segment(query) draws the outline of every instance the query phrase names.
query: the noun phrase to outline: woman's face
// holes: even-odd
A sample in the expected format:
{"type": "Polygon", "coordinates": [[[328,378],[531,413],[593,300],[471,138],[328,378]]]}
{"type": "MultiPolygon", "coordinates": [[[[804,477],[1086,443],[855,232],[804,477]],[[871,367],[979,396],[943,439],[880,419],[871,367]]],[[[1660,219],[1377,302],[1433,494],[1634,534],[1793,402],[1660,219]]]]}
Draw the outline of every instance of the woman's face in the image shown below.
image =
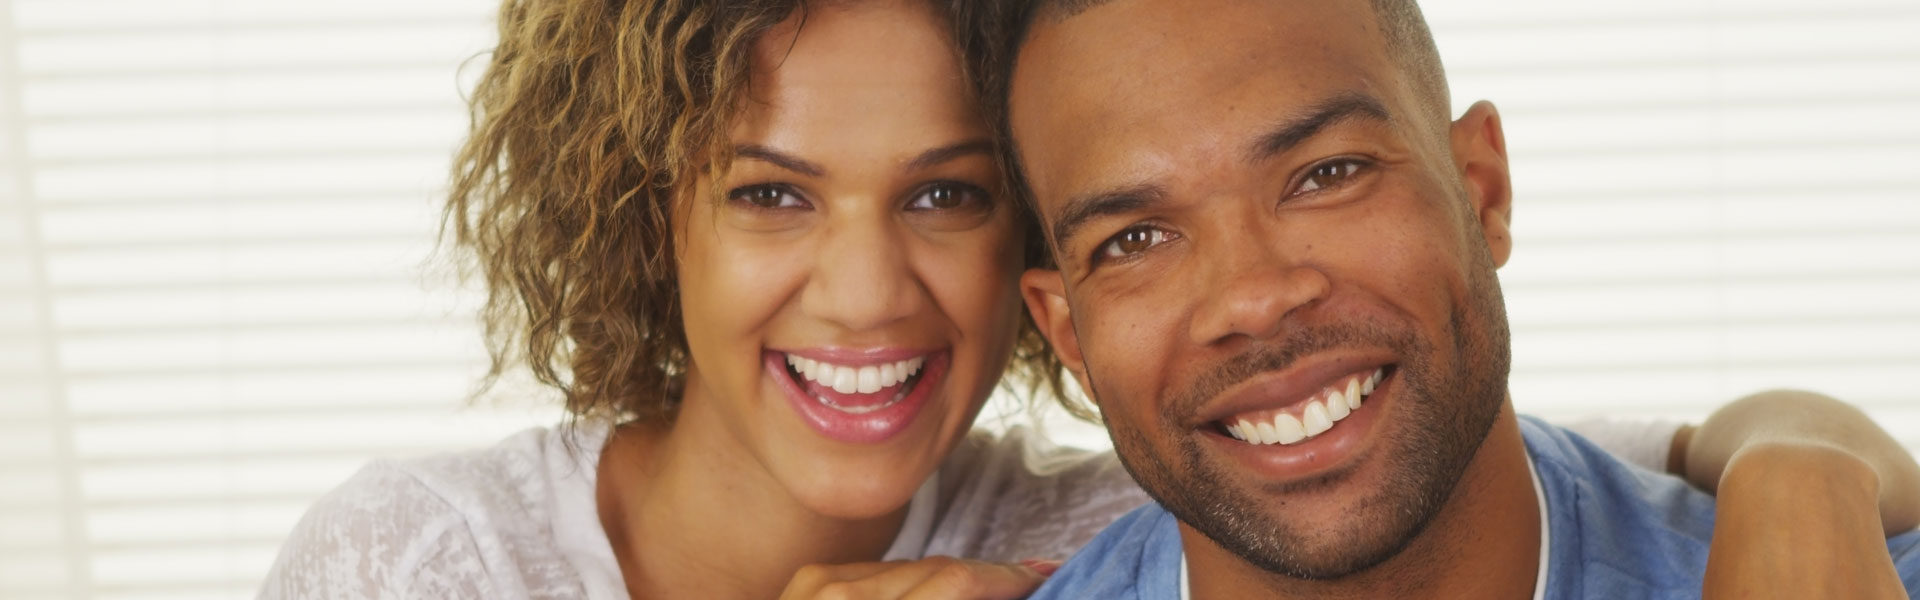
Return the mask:
{"type": "Polygon", "coordinates": [[[1021,308],[1016,288],[1021,244],[1015,205],[989,194],[1000,181],[985,125],[973,106],[942,19],[924,1],[906,0],[813,8],[803,19],[791,18],[756,43],[751,87],[730,137],[737,157],[721,177],[720,198],[702,184],[675,213],[681,297],[693,367],[678,426],[694,417],[718,425],[803,504],[820,513],[846,518],[876,517],[901,508],[963,435],[1007,364],[1021,308]]]}

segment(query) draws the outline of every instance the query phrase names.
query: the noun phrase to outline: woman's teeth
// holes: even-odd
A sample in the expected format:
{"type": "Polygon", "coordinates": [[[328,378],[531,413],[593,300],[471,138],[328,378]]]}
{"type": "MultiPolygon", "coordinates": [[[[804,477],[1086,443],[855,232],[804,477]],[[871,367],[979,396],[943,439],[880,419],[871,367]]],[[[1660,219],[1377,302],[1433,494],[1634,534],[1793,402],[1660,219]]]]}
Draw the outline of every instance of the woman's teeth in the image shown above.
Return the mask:
{"type": "Polygon", "coordinates": [[[805,379],[830,388],[841,394],[872,393],[901,384],[917,373],[926,360],[924,356],[879,365],[853,366],[835,365],[795,355],[789,353],[786,357],[789,365],[805,379]]]}
{"type": "Polygon", "coordinates": [[[1384,366],[1365,376],[1357,375],[1347,378],[1344,388],[1337,386],[1327,387],[1306,403],[1299,416],[1280,411],[1271,418],[1249,419],[1245,417],[1234,418],[1225,428],[1234,438],[1250,443],[1264,445],[1273,444],[1292,445],[1323,434],[1363,405],[1363,399],[1371,394],[1384,376],[1384,366]]]}

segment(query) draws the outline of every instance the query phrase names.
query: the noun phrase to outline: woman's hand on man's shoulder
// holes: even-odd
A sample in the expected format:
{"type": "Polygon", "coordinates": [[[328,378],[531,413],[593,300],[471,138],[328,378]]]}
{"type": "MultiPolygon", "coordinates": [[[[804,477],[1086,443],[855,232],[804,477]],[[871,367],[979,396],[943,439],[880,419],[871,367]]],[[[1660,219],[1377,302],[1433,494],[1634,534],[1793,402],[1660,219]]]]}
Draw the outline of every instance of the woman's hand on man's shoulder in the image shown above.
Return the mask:
{"type": "Polygon", "coordinates": [[[810,565],[797,572],[781,596],[781,600],[1011,600],[1025,597],[1038,588],[1059,565],[1058,561],[1029,560],[1018,563],[996,563],[937,556],[919,560],[833,565],[810,565]]]}

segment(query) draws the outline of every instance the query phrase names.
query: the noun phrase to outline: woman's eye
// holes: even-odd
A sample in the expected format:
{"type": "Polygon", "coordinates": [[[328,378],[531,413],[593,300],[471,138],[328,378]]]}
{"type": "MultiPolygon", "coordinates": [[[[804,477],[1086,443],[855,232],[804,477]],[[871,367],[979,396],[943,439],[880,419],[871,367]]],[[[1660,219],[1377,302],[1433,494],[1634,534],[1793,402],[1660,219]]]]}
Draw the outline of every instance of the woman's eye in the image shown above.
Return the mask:
{"type": "Polygon", "coordinates": [[[1338,186],[1354,175],[1365,165],[1361,161],[1347,159],[1327,162],[1314,166],[1307,174],[1299,188],[1298,193],[1307,193],[1338,186]]]}
{"type": "Polygon", "coordinates": [[[1107,259],[1124,258],[1138,254],[1174,238],[1173,234],[1163,229],[1143,225],[1133,227],[1120,232],[1108,240],[1099,250],[1097,258],[1102,260],[1107,259]]]}
{"type": "Polygon", "coordinates": [[[972,185],[946,182],[929,185],[917,192],[906,205],[906,210],[925,211],[947,211],[977,207],[986,204],[988,200],[984,191],[972,185]]]}
{"type": "Polygon", "coordinates": [[[810,205],[789,187],[778,185],[755,185],[735,189],[728,194],[731,201],[744,203],[754,208],[767,209],[791,209],[806,208],[810,205]]]}

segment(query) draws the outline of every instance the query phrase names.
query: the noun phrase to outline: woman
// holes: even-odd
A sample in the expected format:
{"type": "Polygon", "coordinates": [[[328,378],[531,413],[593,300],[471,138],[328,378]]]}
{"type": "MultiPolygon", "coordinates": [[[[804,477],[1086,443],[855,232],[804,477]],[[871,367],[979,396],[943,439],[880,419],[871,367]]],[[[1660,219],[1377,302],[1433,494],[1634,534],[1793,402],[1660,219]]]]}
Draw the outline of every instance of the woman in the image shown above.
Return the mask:
{"type": "MultiPolygon", "coordinates": [[[[491,292],[486,314],[496,376],[520,364],[565,393],[573,427],[525,432],[487,451],[370,466],[315,506],[286,545],[262,596],[314,597],[807,597],[823,591],[890,597],[959,581],[961,596],[1016,597],[1038,583],[1049,563],[1013,561],[1063,558],[1111,520],[1147,500],[1110,455],[1055,450],[1020,430],[1001,437],[969,433],[974,417],[1009,365],[1029,381],[1059,381],[1042,342],[1025,321],[1014,281],[1038,248],[1027,219],[1003,192],[992,141],[953,42],[973,36],[939,5],[911,0],[855,3],[509,0],[501,13],[501,42],[474,97],[474,130],[460,157],[447,215],[456,239],[479,256],[491,292]],[[989,562],[916,560],[941,554],[989,562]]],[[[1674,429],[1643,428],[1637,452],[1659,467],[1674,429]]]]}

